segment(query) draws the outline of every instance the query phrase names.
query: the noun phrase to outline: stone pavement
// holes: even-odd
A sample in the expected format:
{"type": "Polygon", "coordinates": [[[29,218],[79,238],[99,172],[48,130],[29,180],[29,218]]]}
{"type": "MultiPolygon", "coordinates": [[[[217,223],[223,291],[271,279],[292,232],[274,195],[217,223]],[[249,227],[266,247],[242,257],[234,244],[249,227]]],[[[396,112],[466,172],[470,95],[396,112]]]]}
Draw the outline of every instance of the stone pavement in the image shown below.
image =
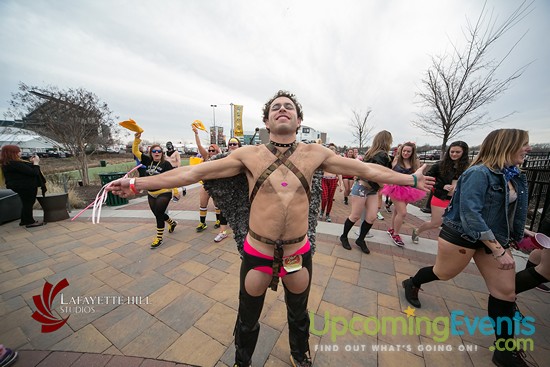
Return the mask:
{"type": "MultiPolygon", "coordinates": [[[[170,214],[180,222],[174,233],[165,235],[165,243],[159,248],[151,251],[149,244],[154,234],[153,218],[143,198],[133,199],[129,205],[104,209],[100,224],[91,224],[89,210],[74,221],[66,220],[31,229],[21,228],[14,222],[0,226],[0,343],[21,351],[18,366],[231,366],[234,355],[232,332],[236,316],[240,259],[233,240],[227,239],[218,244],[212,242],[217,232],[211,227],[203,233],[196,233],[198,199],[197,188],[189,188],[187,197],[170,205],[170,214]],[[70,283],[52,301],[53,318],[68,318],[67,323],[52,333],[42,333],[38,322],[30,317],[37,309],[32,297],[43,293],[45,281],[55,285],[64,278],[70,283]]],[[[319,223],[309,308],[314,315],[310,344],[315,366],[491,366],[489,348],[493,339],[478,332],[444,337],[451,310],[463,311],[470,318],[486,316],[487,290],[474,264],[452,281],[427,283],[421,295],[423,307],[415,310],[415,318],[407,316],[401,281],[415,273],[420,267],[433,264],[436,247],[435,233],[430,233],[415,246],[405,234],[406,247],[401,249],[392,244],[385,230],[390,214],[384,213],[386,220],[377,222],[368,243],[373,252],[366,256],[355,245],[351,252],[343,249],[337,240],[350,207],[342,205],[341,193],[337,193],[332,215],[333,223],[319,223]],[[408,328],[420,315],[437,321],[432,328],[421,327],[418,333],[408,328]],[[397,326],[396,333],[373,330],[377,322],[382,325],[385,320],[393,320],[397,326]],[[346,332],[345,328],[351,321],[353,329],[346,332]]],[[[288,330],[283,290],[281,286],[277,292],[268,291],[261,319],[261,331],[252,366],[289,366],[288,330]]],[[[547,366],[550,359],[550,295],[533,290],[520,295],[518,302],[521,312],[535,319],[534,350],[528,352],[529,360],[539,366],[547,366]]],[[[426,216],[412,206],[402,232],[406,234],[426,216]]],[[[518,268],[523,268],[524,259],[518,257],[518,268]]],[[[209,224],[215,218],[209,213],[209,224]]]]}

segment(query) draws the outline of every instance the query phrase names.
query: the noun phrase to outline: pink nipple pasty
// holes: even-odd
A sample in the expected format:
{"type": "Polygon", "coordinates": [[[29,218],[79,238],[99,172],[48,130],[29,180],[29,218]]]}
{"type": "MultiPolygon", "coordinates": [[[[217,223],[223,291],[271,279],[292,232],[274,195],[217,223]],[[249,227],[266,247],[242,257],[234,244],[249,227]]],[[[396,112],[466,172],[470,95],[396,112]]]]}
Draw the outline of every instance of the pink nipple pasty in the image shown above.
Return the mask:
{"type": "Polygon", "coordinates": [[[283,182],[282,181],[281,186],[285,187],[289,184],[287,182],[283,182]]]}

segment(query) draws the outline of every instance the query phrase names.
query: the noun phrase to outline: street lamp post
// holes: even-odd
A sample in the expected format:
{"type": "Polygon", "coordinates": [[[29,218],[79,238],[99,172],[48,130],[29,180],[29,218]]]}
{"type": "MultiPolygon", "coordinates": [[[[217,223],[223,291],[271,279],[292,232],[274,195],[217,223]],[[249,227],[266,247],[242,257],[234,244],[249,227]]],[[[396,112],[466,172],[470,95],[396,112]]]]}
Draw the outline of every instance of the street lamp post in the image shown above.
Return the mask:
{"type": "Polygon", "coordinates": [[[215,104],[211,104],[211,106],[213,109],[213,117],[214,135],[214,143],[217,144],[218,144],[217,133],[216,123],[215,116],[215,108],[218,106],[215,104]]]}
{"type": "Polygon", "coordinates": [[[234,104],[232,103],[230,103],[231,118],[231,122],[230,137],[233,137],[234,135],[234,117],[233,112],[234,114],[234,107],[233,109],[234,104]]]}

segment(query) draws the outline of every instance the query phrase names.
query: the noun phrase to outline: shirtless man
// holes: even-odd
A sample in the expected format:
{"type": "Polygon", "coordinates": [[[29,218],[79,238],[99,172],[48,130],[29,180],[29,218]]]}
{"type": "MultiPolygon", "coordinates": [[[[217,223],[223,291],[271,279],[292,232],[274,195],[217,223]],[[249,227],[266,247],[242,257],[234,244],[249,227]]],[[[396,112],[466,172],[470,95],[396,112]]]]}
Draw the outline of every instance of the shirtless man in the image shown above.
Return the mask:
{"type": "Polygon", "coordinates": [[[276,289],[281,277],[284,288],[289,328],[290,359],[293,366],[311,366],[309,347],[309,320],[307,305],[311,281],[312,261],[309,241],[307,237],[309,205],[309,189],[314,172],[319,168],[337,174],[345,173],[378,182],[414,186],[429,192],[435,180],[422,174],[423,167],[413,175],[404,175],[375,164],[368,164],[342,157],[321,145],[296,143],[296,134],[301,125],[303,117],[302,107],[291,92],[280,91],[263,106],[263,119],[270,136],[270,143],[266,145],[241,147],[223,159],[175,169],[150,179],[146,177],[117,180],[107,189],[117,195],[128,197],[142,190],[188,185],[198,181],[234,176],[245,172],[248,182],[251,203],[248,235],[244,244],[244,254],[241,268],[238,317],[235,329],[236,366],[249,366],[259,333],[259,320],[267,288],[276,289]]]}

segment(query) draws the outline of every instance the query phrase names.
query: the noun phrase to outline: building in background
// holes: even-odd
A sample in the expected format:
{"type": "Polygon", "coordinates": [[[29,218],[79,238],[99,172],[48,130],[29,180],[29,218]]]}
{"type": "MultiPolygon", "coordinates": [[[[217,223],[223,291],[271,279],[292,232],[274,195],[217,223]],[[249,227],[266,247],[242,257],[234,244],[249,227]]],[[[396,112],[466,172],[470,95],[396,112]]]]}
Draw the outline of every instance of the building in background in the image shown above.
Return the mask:
{"type": "MultiPolygon", "coordinates": [[[[302,125],[297,134],[296,139],[297,142],[312,143],[316,143],[320,140],[324,145],[327,141],[327,135],[325,132],[321,132],[309,126],[302,125]]],[[[262,144],[267,144],[269,141],[269,134],[265,128],[261,128],[259,132],[259,139],[262,144]]]]}

